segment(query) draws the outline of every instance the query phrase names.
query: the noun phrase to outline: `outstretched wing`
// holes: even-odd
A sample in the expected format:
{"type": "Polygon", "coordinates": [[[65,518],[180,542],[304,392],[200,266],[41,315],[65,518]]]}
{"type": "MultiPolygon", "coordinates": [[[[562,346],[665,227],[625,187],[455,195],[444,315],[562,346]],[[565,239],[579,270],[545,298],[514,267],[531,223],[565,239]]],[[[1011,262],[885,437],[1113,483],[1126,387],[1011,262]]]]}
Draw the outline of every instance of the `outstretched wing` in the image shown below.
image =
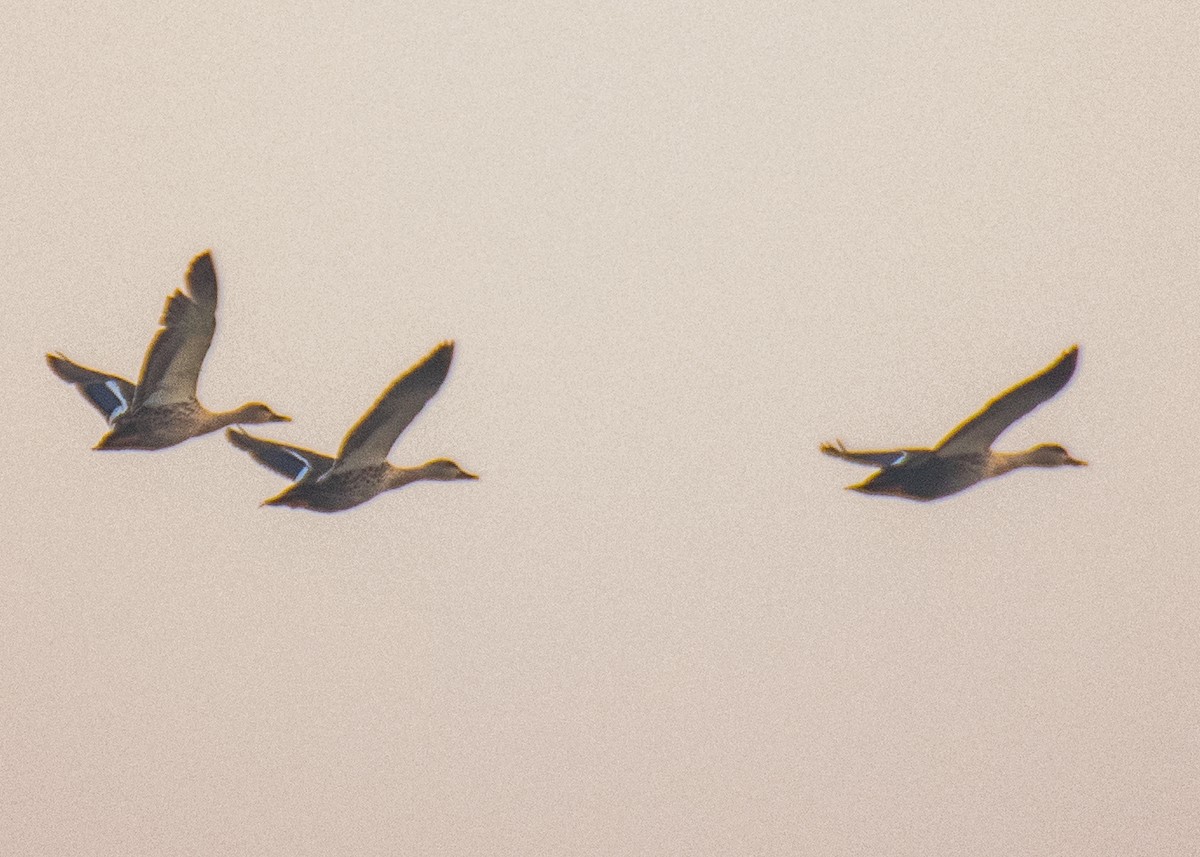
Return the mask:
{"type": "Polygon", "coordinates": [[[294,481],[305,479],[316,479],[331,469],[334,463],[334,458],[307,449],[254,437],[241,429],[229,428],[225,431],[227,439],[234,445],[246,451],[260,464],[294,481]]]}
{"type": "Polygon", "coordinates": [[[1010,425],[1059,392],[1071,378],[1077,364],[1078,346],[1073,346],[1049,367],[991,400],[982,410],[965,421],[939,443],[936,450],[939,454],[949,456],[985,452],[991,445],[1010,425]]]}
{"type": "Polygon", "coordinates": [[[338,470],[354,469],[382,463],[399,436],[438,390],[448,374],[453,353],[453,342],[444,342],[406,373],[395,380],[347,434],[337,456],[338,470]]]}
{"type": "Polygon", "coordinates": [[[123,378],[83,366],[72,361],[60,353],[46,355],[47,362],[52,371],[62,379],[74,385],[80,392],[105,418],[110,424],[118,417],[129,410],[135,397],[135,385],[123,378]]]}
{"type": "Polygon", "coordinates": [[[905,462],[913,455],[928,450],[902,450],[850,451],[845,448],[839,439],[835,444],[821,444],[821,452],[834,457],[860,464],[881,468],[896,466],[905,462]]]}
{"type": "Polygon", "coordinates": [[[176,290],[167,300],[160,322],[161,328],[156,334],[146,354],[137,386],[135,406],[165,404],[190,401],[195,398],[199,372],[214,335],[217,297],[217,281],[210,251],[193,258],[187,274],[187,291],[176,290]]]}

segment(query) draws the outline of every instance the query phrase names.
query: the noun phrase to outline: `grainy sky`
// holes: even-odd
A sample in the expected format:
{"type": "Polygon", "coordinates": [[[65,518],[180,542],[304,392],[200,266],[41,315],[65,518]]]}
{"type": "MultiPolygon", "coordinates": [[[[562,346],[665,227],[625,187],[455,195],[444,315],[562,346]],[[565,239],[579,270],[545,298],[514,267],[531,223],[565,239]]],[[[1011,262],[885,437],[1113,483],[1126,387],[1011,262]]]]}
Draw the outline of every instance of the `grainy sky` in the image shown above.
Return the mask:
{"type": "Polygon", "coordinates": [[[1175,855],[1200,848],[1200,597],[1195,474],[1200,298],[1200,13],[1194,3],[491,3],[49,4],[19,0],[0,14],[0,174],[7,521],[0,598],[0,852],[45,855],[1064,855],[1175,855]],[[481,481],[414,485],[341,516],[257,507],[284,484],[214,435],[160,453],[92,453],[103,421],[43,365],[46,350],[135,377],[164,299],[202,249],[213,248],[221,286],[218,327],[199,391],[214,409],[258,398],[296,419],[262,433],[329,452],[385,384],[446,337],[458,341],[450,379],[391,454],[398,465],[449,455],[481,481]],[[1075,341],[1083,350],[1074,382],[1000,440],[1001,449],[1059,441],[1091,468],[1018,472],[937,504],[916,504],[841,490],[869,472],[817,454],[823,439],[865,446],[931,444],[997,392],[1046,365],[1075,341]]]}

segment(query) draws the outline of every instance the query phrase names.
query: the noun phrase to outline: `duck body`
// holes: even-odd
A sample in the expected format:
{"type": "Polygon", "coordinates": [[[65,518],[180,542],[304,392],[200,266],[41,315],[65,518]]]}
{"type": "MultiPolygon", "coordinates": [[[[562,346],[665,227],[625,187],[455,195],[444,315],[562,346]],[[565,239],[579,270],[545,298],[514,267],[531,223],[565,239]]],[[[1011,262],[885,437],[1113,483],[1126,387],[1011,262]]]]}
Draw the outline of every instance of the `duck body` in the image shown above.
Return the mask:
{"type": "Polygon", "coordinates": [[[375,466],[328,474],[324,478],[316,477],[297,482],[276,496],[264,501],[263,505],[301,508],[322,512],[334,512],[347,510],[370,500],[392,487],[389,483],[389,465],[385,463],[375,466]]]}
{"type": "Polygon", "coordinates": [[[134,412],[127,412],[113,421],[112,427],[93,448],[99,450],[156,450],[176,445],[192,437],[198,436],[214,429],[206,429],[208,413],[197,401],[170,404],[159,407],[143,407],[134,412]]]}
{"type": "Polygon", "coordinates": [[[464,471],[451,461],[441,459],[416,468],[400,468],[387,463],[344,471],[331,472],[323,476],[297,482],[275,497],[265,501],[263,505],[303,508],[321,512],[343,511],[362,504],[389,490],[393,490],[423,479],[446,481],[457,479],[474,479],[478,477],[464,471]]]}
{"type": "Polygon", "coordinates": [[[159,329],[147,350],[138,383],[78,364],[60,353],[45,355],[50,369],[73,386],[102,414],[111,427],[94,448],[100,450],[159,450],[237,423],[264,423],[290,420],[264,404],[254,401],[232,411],[216,412],[208,410],[195,398],[199,374],[214,333],[218,283],[209,251],[194,257],[186,275],[186,291],[176,290],[166,301],[159,329]]]}
{"type": "Polygon", "coordinates": [[[932,450],[908,451],[908,457],[900,463],[883,469],[865,481],[849,488],[864,493],[896,496],[917,500],[934,500],[959,492],[986,478],[987,456],[970,454],[946,458],[940,457],[932,450]]]}
{"type": "Polygon", "coordinates": [[[993,399],[979,412],[962,423],[933,449],[909,449],[862,451],[847,450],[840,442],[822,445],[821,451],[834,457],[879,468],[878,472],[863,482],[847,488],[863,493],[893,496],[922,501],[934,500],[955,494],[980,482],[1023,467],[1084,466],[1086,462],[1073,458],[1061,445],[1043,444],[1022,452],[1005,453],[991,450],[991,444],[1010,425],[1059,392],[1070,379],[1076,367],[1078,348],[1072,347],[1050,366],[993,399]]]}
{"type": "Polygon", "coordinates": [[[206,409],[196,399],[166,404],[159,406],[145,406],[115,419],[110,430],[100,440],[93,449],[100,450],[155,450],[164,449],[234,424],[260,423],[287,420],[261,405],[254,403],[232,412],[213,412],[206,409]]]}

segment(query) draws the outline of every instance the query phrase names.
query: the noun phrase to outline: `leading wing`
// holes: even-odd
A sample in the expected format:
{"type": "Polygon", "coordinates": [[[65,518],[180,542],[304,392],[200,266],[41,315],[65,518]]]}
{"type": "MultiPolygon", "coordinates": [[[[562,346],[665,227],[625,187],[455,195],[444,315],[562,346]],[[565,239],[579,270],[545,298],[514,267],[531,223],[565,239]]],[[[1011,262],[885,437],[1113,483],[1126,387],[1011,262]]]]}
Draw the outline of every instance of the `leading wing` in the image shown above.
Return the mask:
{"type": "Polygon", "coordinates": [[[941,455],[949,456],[985,452],[991,445],[1010,425],[1059,392],[1071,378],[1077,364],[1078,346],[1072,346],[1054,363],[1041,372],[1018,384],[993,399],[980,411],[965,421],[940,442],[935,449],[941,455]]]}
{"type": "Polygon", "coordinates": [[[210,251],[206,251],[193,259],[186,276],[187,291],[176,290],[167,300],[160,322],[161,328],[156,334],[146,354],[139,378],[134,406],[159,405],[189,401],[195,398],[199,372],[214,335],[217,297],[217,281],[210,251]]]}
{"type": "Polygon", "coordinates": [[[453,342],[444,342],[432,351],[420,362],[393,382],[347,434],[338,453],[336,466],[340,470],[361,468],[382,463],[399,436],[438,390],[448,374],[453,354],[453,342]]]}

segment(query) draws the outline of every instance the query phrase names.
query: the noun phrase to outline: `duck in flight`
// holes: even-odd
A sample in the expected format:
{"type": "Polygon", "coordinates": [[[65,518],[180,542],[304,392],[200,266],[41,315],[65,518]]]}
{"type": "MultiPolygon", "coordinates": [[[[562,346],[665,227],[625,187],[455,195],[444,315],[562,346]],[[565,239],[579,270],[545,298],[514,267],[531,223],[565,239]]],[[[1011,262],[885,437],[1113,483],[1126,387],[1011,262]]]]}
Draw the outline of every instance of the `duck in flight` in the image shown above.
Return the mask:
{"type": "Polygon", "coordinates": [[[839,442],[821,445],[821,452],[841,459],[880,468],[878,472],[862,483],[847,487],[863,493],[889,495],[918,500],[932,500],[957,493],[985,479],[998,476],[1021,467],[1083,466],[1087,462],[1073,458],[1061,445],[1043,444],[1022,452],[1006,453],[990,450],[991,445],[1009,426],[1058,393],[1072,377],[1077,364],[1078,346],[1073,346],[1049,367],[991,400],[984,408],[957,427],[933,449],[904,449],[880,451],[850,451],[839,442]]]}
{"type": "Polygon", "coordinates": [[[292,485],[262,505],[287,506],[322,512],[342,511],[363,503],[386,491],[398,488],[419,480],[447,481],[478,478],[447,459],[435,459],[417,467],[401,468],[388,463],[387,456],[400,435],[438,390],[448,374],[453,353],[453,342],[444,342],[406,373],[396,379],[347,433],[335,458],[306,449],[255,437],[242,430],[228,429],[226,435],[230,442],[247,452],[262,465],[293,480],[292,485]]]}
{"type": "Polygon", "coordinates": [[[159,328],[146,353],[137,384],[117,376],[79,365],[60,353],[45,356],[52,371],[77,389],[107,420],[111,428],[93,448],[101,450],[162,449],[233,424],[289,421],[263,403],[251,402],[229,412],[211,412],[201,405],[195,397],[200,370],[214,335],[217,298],[217,280],[210,251],[193,258],[186,277],[186,291],[176,290],[166,301],[159,328]]]}

